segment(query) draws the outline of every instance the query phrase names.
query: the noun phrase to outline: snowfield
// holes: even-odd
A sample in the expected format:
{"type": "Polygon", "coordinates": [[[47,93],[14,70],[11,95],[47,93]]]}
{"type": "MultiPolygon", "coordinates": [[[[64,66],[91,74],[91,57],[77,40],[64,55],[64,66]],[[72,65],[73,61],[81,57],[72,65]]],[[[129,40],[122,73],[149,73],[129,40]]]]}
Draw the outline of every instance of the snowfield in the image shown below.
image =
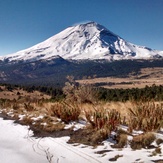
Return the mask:
{"type": "MultiPolygon", "coordinates": [[[[156,160],[163,159],[163,143],[160,145],[162,153],[155,156],[150,156],[154,149],[148,149],[136,150],[134,151],[128,146],[122,149],[115,149],[111,148],[111,141],[107,140],[101,145],[96,148],[80,144],[67,144],[69,137],[54,138],[48,137],[44,138],[40,138],[32,137],[33,133],[28,126],[24,126],[15,123],[11,120],[4,120],[0,117],[0,128],[1,132],[0,137],[0,162],[5,163],[36,163],[65,163],[103,163],[112,162],[108,160],[119,154],[119,158],[113,162],[122,163],[134,163],[132,162],[138,163],[143,162],[147,163],[154,162],[151,160],[156,160]]],[[[163,138],[160,134],[159,137],[163,138]]]]}

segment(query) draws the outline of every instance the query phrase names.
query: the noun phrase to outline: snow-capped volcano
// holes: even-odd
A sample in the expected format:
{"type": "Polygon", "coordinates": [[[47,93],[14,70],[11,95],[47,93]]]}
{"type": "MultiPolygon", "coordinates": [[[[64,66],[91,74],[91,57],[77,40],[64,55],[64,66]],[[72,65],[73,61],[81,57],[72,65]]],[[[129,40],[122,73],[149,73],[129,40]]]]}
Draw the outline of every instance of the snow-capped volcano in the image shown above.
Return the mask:
{"type": "Polygon", "coordinates": [[[28,61],[34,61],[42,59],[50,59],[55,58],[59,56],[65,59],[70,59],[74,60],[83,59],[88,59],[92,60],[99,59],[115,60],[124,59],[145,59],[159,57],[163,57],[163,52],[162,52],[145,47],[135,45],[128,42],[123,39],[117,35],[113,33],[101,25],[94,22],[88,22],[90,23],[76,25],[68,28],[48,39],[32,47],[18,52],[7,56],[0,57],[0,60],[17,61],[21,60],[28,61]]]}

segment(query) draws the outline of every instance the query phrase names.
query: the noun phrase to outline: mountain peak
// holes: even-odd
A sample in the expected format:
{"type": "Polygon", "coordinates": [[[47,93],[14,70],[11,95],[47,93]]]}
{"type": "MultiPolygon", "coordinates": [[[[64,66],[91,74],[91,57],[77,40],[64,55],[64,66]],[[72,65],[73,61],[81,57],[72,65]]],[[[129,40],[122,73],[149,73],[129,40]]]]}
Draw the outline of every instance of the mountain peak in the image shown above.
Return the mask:
{"type": "Polygon", "coordinates": [[[93,21],[90,21],[86,22],[78,23],[78,24],[74,26],[79,26],[77,25],[82,26],[97,26],[98,24],[98,23],[93,21]]]}
{"type": "Polygon", "coordinates": [[[93,21],[88,21],[90,22],[81,23],[76,26],[78,26],[82,28],[88,28],[93,27],[98,29],[99,30],[104,30],[102,29],[109,30],[103,26],[102,25],[98,23],[93,21]]]}
{"type": "Polygon", "coordinates": [[[4,57],[0,57],[0,60],[4,60],[6,59],[10,61],[15,61],[19,60],[30,61],[53,58],[55,56],[59,56],[65,59],[71,59],[75,60],[82,59],[88,59],[92,60],[99,59],[115,60],[128,59],[144,59],[153,58],[157,56],[163,57],[163,52],[156,51],[146,47],[137,46],[126,41],[103,26],[93,21],[89,21],[91,22],[82,23],[68,28],[55,35],[41,43],[38,44],[32,47],[4,57]]]}

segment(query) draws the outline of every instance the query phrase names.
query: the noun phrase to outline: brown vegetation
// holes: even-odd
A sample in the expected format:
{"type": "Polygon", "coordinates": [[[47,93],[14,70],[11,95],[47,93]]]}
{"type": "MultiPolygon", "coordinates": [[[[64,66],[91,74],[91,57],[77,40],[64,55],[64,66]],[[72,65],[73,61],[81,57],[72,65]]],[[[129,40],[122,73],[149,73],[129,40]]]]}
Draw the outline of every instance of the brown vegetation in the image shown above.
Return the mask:
{"type": "Polygon", "coordinates": [[[52,98],[48,95],[42,93],[38,91],[28,92],[24,90],[19,88],[12,90],[8,90],[7,86],[0,86],[0,98],[2,99],[15,100],[13,99],[17,100],[21,98],[23,98],[33,100],[45,99],[49,99],[52,98]]]}
{"type": "Polygon", "coordinates": [[[151,131],[156,131],[163,127],[163,117],[162,119],[163,111],[163,104],[159,103],[149,102],[135,102],[137,103],[133,103],[133,107],[131,108],[129,108],[129,120],[128,125],[131,132],[133,129],[138,130],[142,130],[146,132],[151,131]]]}
{"type": "Polygon", "coordinates": [[[130,76],[124,78],[110,77],[99,78],[87,79],[80,80],[76,81],[79,82],[81,84],[85,83],[90,84],[100,84],[104,83],[105,84],[101,85],[102,87],[107,88],[121,88],[125,89],[132,88],[144,88],[146,85],[151,86],[154,84],[157,85],[163,85],[163,68],[161,67],[156,67],[154,68],[142,68],[139,73],[139,74],[134,75],[136,74],[132,73],[128,75],[130,76]]]}
{"type": "Polygon", "coordinates": [[[149,148],[151,144],[155,139],[155,135],[153,133],[149,132],[147,132],[147,133],[139,135],[134,136],[132,141],[131,142],[131,148],[134,149],[149,148]]]}
{"type": "MultiPolygon", "coordinates": [[[[1,98],[0,103],[0,108],[3,113],[14,118],[20,123],[29,125],[34,128],[47,132],[51,133],[55,131],[59,131],[64,130],[65,125],[73,121],[77,122],[81,120],[85,121],[85,128],[80,130],[76,132],[71,131],[71,136],[70,143],[76,143],[74,142],[82,143],[90,145],[96,145],[107,139],[111,133],[113,131],[117,133],[116,141],[117,143],[112,147],[119,148],[123,148],[130,142],[132,149],[148,148],[153,141],[155,140],[155,136],[148,131],[156,131],[162,127],[163,127],[163,121],[162,117],[163,113],[163,104],[156,102],[137,102],[133,101],[119,102],[106,102],[98,100],[96,90],[90,85],[85,84],[83,85],[76,83],[73,78],[69,78],[69,83],[68,81],[63,89],[66,98],[61,101],[55,102],[45,100],[46,95],[37,93],[33,90],[27,97],[25,92],[22,93],[20,89],[12,90],[7,93],[14,93],[20,96],[16,98],[13,94],[11,96],[15,98],[8,98],[5,99],[1,98]],[[134,136],[132,141],[128,142],[127,138],[129,133],[122,130],[117,130],[120,124],[128,125],[130,133],[131,135],[133,130],[143,130],[145,134],[134,136]]],[[[5,87],[1,87],[2,91],[0,92],[5,92],[5,87]]],[[[158,139],[158,144],[163,142],[158,139]]],[[[51,99],[48,95],[46,99],[51,99]]]]}

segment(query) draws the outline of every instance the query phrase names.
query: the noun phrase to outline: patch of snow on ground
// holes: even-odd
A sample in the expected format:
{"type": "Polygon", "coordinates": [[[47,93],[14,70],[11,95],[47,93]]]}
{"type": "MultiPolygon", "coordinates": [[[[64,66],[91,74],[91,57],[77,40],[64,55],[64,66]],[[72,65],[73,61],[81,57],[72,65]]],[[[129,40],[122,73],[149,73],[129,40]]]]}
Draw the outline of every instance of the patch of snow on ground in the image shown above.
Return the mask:
{"type": "Polygon", "coordinates": [[[85,124],[78,122],[80,123],[72,122],[68,124],[63,128],[65,129],[69,129],[73,127],[73,130],[76,131],[85,127],[85,124]]]}
{"type": "Polygon", "coordinates": [[[44,118],[45,117],[41,115],[37,117],[32,117],[31,119],[35,121],[37,121],[44,118]]]}
{"type": "MultiPolygon", "coordinates": [[[[45,137],[47,138],[38,138],[32,137],[33,133],[34,132],[30,131],[28,126],[24,126],[17,124],[13,123],[13,121],[9,120],[4,120],[0,117],[0,132],[1,130],[0,139],[0,162],[5,163],[30,163],[28,162],[35,163],[49,163],[47,162],[56,163],[75,163],[73,162],[80,163],[105,163],[109,162],[109,159],[114,157],[117,155],[123,156],[114,161],[117,163],[123,163],[142,162],[149,163],[153,160],[161,159],[163,158],[163,154],[158,154],[158,155],[152,157],[148,157],[154,149],[146,149],[132,151],[130,147],[128,147],[121,149],[114,149],[109,145],[113,144],[108,140],[104,141],[103,145],[101,145],[95,148],[90,146],[82,145],[82,144],[75,146],[71,144],[66,143],[69,139],[69,137],[55,138],[45,137]],[[107,150],[105,153],[97,154],[100,151],[104,151],[107,150]]],[[[163,144],[161,144],[160,147],[163,153],[163,144]]]]}

